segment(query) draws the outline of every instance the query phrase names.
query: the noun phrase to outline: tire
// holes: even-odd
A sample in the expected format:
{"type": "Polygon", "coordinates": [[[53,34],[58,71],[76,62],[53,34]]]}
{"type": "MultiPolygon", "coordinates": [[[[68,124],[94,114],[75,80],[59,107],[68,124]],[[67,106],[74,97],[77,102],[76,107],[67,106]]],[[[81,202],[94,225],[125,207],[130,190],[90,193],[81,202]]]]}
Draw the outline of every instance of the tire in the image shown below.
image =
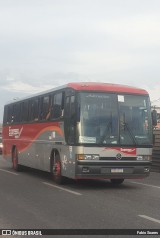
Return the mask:
{"type": "Polygon", "coordinates": [[[58,154],[54,157],[56,158],[52,158],[51,163],[51,175],[53,180],[58,184],[63,184],[65,179],[61,174],[61,163],[59,155],[58,154]]]}
{"type": "Polygon", "coordinates": [[[115,185],[119,185],[123,183],[124,181],[124,179],[111,179],[111,183],[115,185]]]}
{"type": "Polygon", "coordinates": [[[16,148],[15,148],[12,153],[12,161],[13,169],[16,171],[20,171],[21,169],[21,167],[18,163],[18,152],[16,148]]]}

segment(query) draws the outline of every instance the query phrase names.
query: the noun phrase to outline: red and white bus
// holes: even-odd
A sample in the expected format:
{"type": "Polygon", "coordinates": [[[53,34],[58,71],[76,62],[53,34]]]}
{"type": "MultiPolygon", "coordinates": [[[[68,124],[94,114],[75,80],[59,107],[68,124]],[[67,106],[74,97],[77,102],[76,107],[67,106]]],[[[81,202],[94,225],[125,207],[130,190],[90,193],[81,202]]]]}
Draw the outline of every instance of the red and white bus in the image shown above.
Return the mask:
{"type": "Polygon", "coordinates": [[[37,169],[50,172],[57,183],[61,183],[65,177],[76,179],[110,179],[112,183],[121,184],[126,179],[144,178],[149,175],[151,163],[152,145],[152,125],[150,101],[148,93],[142,89],[121,85],[102,83],[68,83],[68,84],[36,95],[9,103],[4,108],[3,133],[3,157],[12,161],[14,169],[19,170],[22,166],[26,166],[37,169]]]}

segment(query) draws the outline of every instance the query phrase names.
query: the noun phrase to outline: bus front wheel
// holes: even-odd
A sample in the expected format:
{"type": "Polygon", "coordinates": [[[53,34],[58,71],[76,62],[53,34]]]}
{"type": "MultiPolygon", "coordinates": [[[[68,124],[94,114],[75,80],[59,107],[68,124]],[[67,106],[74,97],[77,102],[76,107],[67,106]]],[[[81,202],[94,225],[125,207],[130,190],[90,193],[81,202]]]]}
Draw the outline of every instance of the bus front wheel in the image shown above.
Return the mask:
{"type": "Polygon", "coordinates": [[[15,148],[12,153],[12,159],[13,169],[16,171],[20,171],[20,167],[21,167],[18,163],[18,152],[16,148],[15,148]]]}
{"type": "Polygon", "coordinates": [[[111,183],[115,185],[119,185],[123,183],[124,181],[124,179],[111,179],[111,183]]]}
{"type": "Polygon", "coordinates": [[[51,165],[51,173],[54,181],[58,184],[63,184],[64,180],[64,178],[61,174],[61,163],[59,155],[57,154],[53,160],[52,158],[51,165]]]}

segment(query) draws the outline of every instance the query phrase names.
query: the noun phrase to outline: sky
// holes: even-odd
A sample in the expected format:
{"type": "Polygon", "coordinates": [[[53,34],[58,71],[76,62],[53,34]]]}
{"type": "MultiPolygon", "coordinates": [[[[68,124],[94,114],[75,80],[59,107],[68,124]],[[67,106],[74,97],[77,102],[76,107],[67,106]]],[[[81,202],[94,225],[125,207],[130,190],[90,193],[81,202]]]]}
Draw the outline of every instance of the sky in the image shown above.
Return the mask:
{"type": "Polygon", "coordinates": [[[146,89],[150,95],[152,105],[160,106],[160,0],[50,0],[0,0],[0,102],[0,123],[3,119],[3,110],[4,104],[11,100],[29,95],[71,82],[100,82],[124,84],[146,89]]]}

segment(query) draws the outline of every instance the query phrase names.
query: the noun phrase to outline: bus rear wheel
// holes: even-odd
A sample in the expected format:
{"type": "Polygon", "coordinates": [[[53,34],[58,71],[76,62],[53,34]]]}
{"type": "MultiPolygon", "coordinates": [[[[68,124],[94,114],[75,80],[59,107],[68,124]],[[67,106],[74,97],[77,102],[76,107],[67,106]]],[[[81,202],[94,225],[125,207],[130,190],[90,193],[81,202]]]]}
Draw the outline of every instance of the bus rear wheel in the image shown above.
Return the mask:
{"type": "Polygon", "coordinates": [[[123,183],[124,181],[124,179],[111,179],[111,183],[115,185],[119,185],[123,183]]]}
{"type": "Polygon", "coordinates": [[[18,152],[16,148],[15,148],[12,153],[12,159],[13,169],[16,171],[20,171],[21,169],[21,167],[18,163],[18,152]]]}
{"type": "Polygon", "coordinates": [[[61,173],[61,164],[59,155],[57,154],[53,160],[52,158],[51,167],[51,173],[54,181],[58,184],[63,184],[64,182],[64,178],[61,173]]]}

